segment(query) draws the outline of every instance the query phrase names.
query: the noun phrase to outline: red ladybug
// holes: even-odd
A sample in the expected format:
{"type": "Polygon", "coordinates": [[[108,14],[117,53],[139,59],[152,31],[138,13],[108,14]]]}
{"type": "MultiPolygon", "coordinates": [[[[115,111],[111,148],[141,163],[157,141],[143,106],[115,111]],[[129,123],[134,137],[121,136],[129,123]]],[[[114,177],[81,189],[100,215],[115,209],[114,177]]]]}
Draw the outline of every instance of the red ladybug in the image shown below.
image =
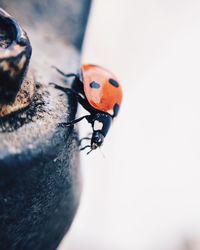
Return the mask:
{"type": "Polygon", "coordinates": [[[71,126],[85,118],[92,126],[93,129],[92,138],[83,138],[86,139],[91,139],[91,144],[86,146],[82,150],[88,147],[92,148],[90,152],[103,144],[104,139],[109,129],[112,122],[113,118],[117,116],[120,106],[122,98],[122,89],[116,77],[110,72],[106,69],[100,66],[88,64],[84,64],[86,65],[82,65],[79,75],[73,74],[66,74],[56,68],[57,71],[66,77],[74,77],[73,88],[64,87],[54,84],[56,88],[61,90],[67,93],[71,93],[75,95],[78,101],[90,114],[79,118],[72,121],[68,123],[63,123],[62,126],[71,126]]]}

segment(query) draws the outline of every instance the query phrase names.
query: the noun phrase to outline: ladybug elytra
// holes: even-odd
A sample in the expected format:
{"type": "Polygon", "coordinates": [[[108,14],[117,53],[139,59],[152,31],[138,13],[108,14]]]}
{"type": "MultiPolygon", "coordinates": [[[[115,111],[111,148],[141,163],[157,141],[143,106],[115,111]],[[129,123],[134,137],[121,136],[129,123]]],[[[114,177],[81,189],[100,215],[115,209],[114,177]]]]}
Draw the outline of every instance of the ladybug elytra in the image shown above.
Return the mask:
{"type": "Polygon", "coordinates": [[[79,118],[67,123],[62,123],[62,126],[71,126],[85,118],[92,126],[93,131],[91,138],[86,137],[82,139],[90,139],[91,141],[90,145],[85,146],[81,149],[90,148],[91,149],[88,153],[102,145],[109,129],[113,119],[117,116],[120,106],[122,98],[122,89],[118,81],[114,75],[110,72],[104,68],[100,66],[88,64],[85,64],[81,66],[80,74],[66,74],[62,72],[62,71],[55,67],[57,71],[65,77],[74,77],[74,80],[72,88],[63,87],[56,84],[53,85],[66,93],[71,93],[75,96],[77,100],[90,114],[79,118]]]}

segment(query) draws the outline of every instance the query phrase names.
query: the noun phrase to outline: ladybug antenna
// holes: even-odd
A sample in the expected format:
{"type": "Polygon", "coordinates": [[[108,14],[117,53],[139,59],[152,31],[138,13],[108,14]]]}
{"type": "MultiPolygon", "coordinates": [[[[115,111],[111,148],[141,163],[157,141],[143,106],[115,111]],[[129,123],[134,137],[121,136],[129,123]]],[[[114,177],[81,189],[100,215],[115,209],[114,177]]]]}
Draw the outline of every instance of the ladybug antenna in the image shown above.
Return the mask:
{"type": "Polygon", "coordinates": [[[93,150],[92,148],[88,153],[87,151],[87,155],[91,153],[93,150]]]}

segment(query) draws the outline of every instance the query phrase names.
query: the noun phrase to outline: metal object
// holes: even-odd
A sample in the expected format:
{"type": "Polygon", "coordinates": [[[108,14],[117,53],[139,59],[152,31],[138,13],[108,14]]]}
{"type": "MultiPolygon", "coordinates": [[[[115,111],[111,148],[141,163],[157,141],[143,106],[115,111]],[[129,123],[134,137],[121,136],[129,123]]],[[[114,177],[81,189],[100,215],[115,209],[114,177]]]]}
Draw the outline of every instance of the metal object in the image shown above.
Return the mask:
{"type": "Polygon", "coordinates": [[[28,105],[32,99],[33,95],[33,86],[31,86],[33,82],[29,82],[28,80],[23,82],[25,74],[27,70],[32,50],[29,40],[26,34],[16,20],[13,18],[6,12],[2,9],[0,9],[0,117],[10,113],[28,105]],[[8,110],[5,105],[9,105],[12,104],[12,107],[8,106],[8,110]],[[20,89],[22,84],[22,89],[20,89]]]}
{"type": "Polygon", "coordinates": [[[30,71],[33,75],[32,82],[29,82],[30,86],[35,86],[33,98],[27,107],[14,110],[17,97],[27,79],[29,73],[25,77],[25,70],[23,76],[24,80],[17,91],[17,95],[11,100],[13,109],[8,116],[2,113],[0,120],[0,250],[16,249],[55,250],[70,226],[77,210],[81,192],[81,180],[79,164],[79,155],[77,131],[71,127],[63,128],[57,125],[62,122],[67,122],[75,118],[77,106],[76,100],[72,96],[68,96],[51,86],[48,82],[55,82],[63,85],[65,80],[51,67],[54,65],[67,72],[76,72],[80,66],[80,52],[90,6],[90,0],[20,0],[14,1],[0,0],[0,6],[13,15],[27,33],[30,39],[33,49],[30,65],[30,71]]]}

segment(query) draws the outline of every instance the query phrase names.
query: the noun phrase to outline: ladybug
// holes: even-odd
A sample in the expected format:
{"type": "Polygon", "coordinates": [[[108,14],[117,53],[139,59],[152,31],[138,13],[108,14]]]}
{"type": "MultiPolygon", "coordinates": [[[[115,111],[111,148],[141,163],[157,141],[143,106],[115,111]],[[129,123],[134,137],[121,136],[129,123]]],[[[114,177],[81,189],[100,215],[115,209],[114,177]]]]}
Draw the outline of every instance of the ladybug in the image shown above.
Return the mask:
{"type": "Polygon", "coordinates": [[[91,150],[87,153],[89,153],[102,145],[106,136],[111,125],[112,121],[118,114],[122,99],[122,89],[116,77],[109,71],[101,66],[89,64],[83,64],[78,75],[73,73],[69,74],[64,73],[56,67],[53,67],[61,74],[65,77],[74,77],[72,88],[63,87],[56,84],[54,84],[55,88],[74,95],[79,103],[91,114],[86,115],[67,123],[62,123],[62,126],[71,126],[80,121],[86,119],[92,126],[93,131],[91,139],[87,137],[82,139],[87,139],[91,140],[91,143],[81,149],[90,148],[91,150]]]}

